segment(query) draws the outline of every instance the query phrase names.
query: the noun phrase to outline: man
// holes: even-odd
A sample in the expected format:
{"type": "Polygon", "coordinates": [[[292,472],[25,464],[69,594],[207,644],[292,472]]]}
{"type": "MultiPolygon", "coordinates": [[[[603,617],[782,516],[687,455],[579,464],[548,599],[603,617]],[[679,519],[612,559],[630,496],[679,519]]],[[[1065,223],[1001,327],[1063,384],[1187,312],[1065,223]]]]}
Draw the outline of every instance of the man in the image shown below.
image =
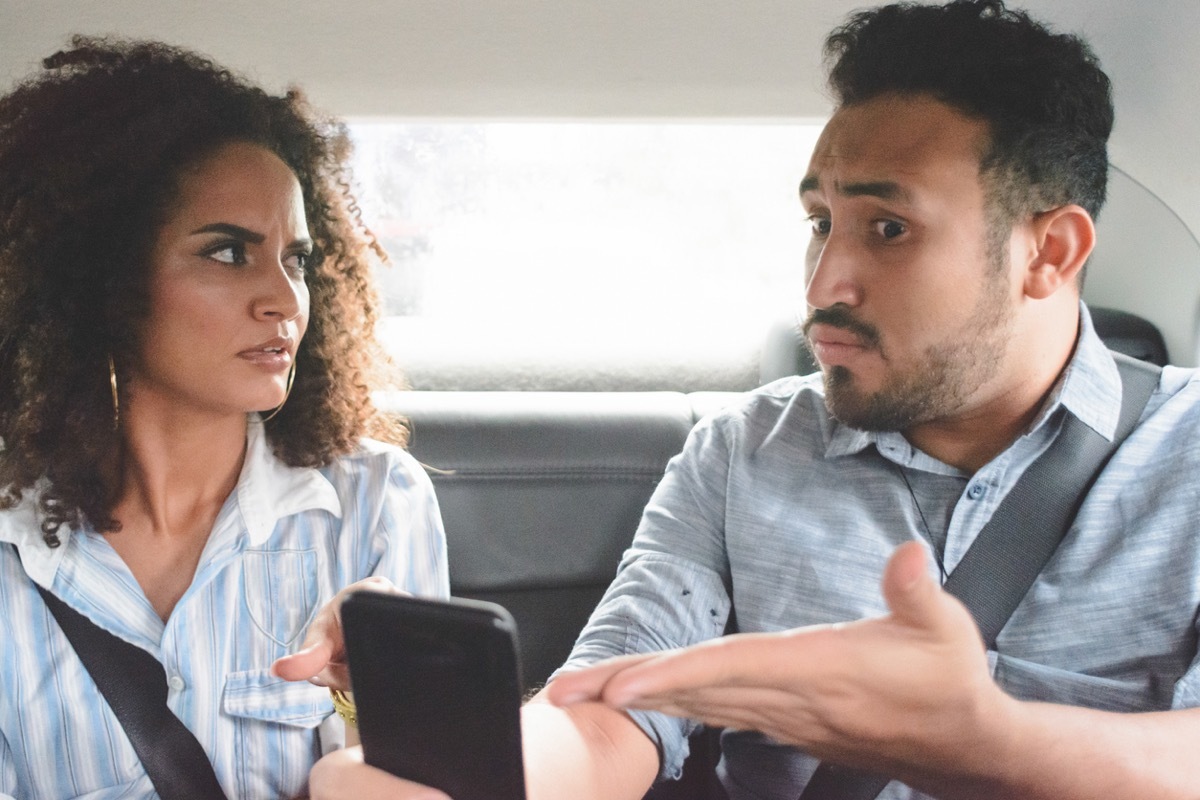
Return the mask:
{"type": "MultiPolygon", "coordinates": [[[[654,778],[678,775],[694,719],[724,727],[720,777],[730,797],[795,800],[823,758],[894,777],[880,798],[1177,798],[1200,796],[1200,769],[1192,753],[1200,734],[1197,610],[1200,606],[1199,382],[1190,372],[1167,368],[1136,429],[1096,482],[1068,534],[988,653],[965,607],[938,588],[1029,465],[1054,444],[1069,416],[1111,439],[1121,403],[1121,379],[1079,299],[1083,269],[1094,243],[1093,220],[1104,200],[1112,110],[1108,81],[1081,40],[1055,34],[997,2],[962,1],[943,6],[890,6],[857,14],[826,41],[836,106],[799,190],[813,226],[805,330],[823,375],[777,382],[697,426],[655,493],[620,570],[567,663],[523,715],[529,798],[639,798],[654,778]],[[743,634],[720,637],[732,613],[743,634]]],[[[361,755],[346,750],[317,765],[312,796],[438,797],[354,763],[361,755]]]]}

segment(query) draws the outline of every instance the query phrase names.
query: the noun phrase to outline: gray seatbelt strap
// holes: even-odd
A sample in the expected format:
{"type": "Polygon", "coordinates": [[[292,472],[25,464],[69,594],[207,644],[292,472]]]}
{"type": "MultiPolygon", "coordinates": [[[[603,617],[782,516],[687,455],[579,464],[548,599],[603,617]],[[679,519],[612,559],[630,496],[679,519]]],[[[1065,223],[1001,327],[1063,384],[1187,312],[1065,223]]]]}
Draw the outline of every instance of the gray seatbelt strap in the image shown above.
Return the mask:
{"type": "MultiPolygon", "coordinates": [[[[1161,368],[1113,352],[1122,380],[1122,407],[1113,440],[1108,441],[1072,414],[1067,414],[1058,438],[1026,471],[1010,491],[946,581],[943,588],[963,602],[974,617],[987,648],[994,650],[997,636],[1065,536],[1090,489],[1110,458],[1136,425],[1160,379],[1161,368]]],[[[803,791],[800,800],[873,800],[890,781],[888,777],[822,762],[803,791]]]]}
{"type": "MultiPolygon", "coordinates": [[[[38,584],[36,588],[121,725],[161,800],[226,800],[206,752],[193,733],[176,717],[167,704],[168,687],[164,667],[150,653],[102,628],[38,584]]],[[[21,554],[14,543],[13,548],[19,559],[21,554]]]]}
{"type": "Polygon", "coordinates": [[[168,689],[165,671],[161,663],[146,651],[103,629],[39,585],[38,590],[123,728],[161,800],[225,800],[225,795],[206,752],[195,736],[172,711],[167,704],[168,689]]]}

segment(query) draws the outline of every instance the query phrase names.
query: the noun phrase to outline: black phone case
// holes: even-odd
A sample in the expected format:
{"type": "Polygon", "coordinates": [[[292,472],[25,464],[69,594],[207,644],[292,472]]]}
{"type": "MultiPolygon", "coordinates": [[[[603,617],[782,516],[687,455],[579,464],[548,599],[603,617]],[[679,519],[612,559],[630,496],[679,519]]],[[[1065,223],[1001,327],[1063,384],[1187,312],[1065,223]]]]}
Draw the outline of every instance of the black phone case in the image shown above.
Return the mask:
{"type": "Polygon", "coordinates": [[[362,590],[347,597],[340,610],[365,762],[398,776],[440,789],[456,800],[525,800],[519,716],[521,685],[517,657],[515,624],[506,610],[496,604],[464,600],[436,601],[362,590]]]}

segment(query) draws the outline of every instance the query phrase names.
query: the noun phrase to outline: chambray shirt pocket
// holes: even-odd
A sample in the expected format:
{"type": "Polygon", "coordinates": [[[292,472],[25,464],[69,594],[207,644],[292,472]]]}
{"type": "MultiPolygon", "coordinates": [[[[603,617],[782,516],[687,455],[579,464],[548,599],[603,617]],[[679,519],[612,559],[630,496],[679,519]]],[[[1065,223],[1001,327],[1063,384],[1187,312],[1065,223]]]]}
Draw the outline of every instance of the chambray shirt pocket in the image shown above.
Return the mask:
{"type": "MultiPolygon", "coordinates": [[[[148,777],[144,776],[133,782],[120,786],[106,788],[89,792],[76,796],[70,800],[142,800],[147,797],[154,796],[154,788],[148,777]]],[[[0,795],[0,800],[9,796],[0,795]]]]}
{"type": "Polygon", "coordinates": [[[243,553],[244,596],[247,610],[255,627],[277,645],[287,648],[297,644],[319,609],[318,555],[316,549],[279,549],[275,550],[249,550],[243,553]]]}
{"type": "Polygon", "coordinates": [[[304,792],[307,783],[307,768],[322,754],[318,727],[333,711],[328,690],[305,682],[286,681],[270,674],[268,669],[231,672],[226,678],[222,698],[222,713],[237,719],[236,761],[238,797],[292,797],[304,792]],[[264,765],[285,762],[305,766],[292,775],[282,774],[273,775],[264,765]]]}
{"type": "MultiPolygon", "coordinates": [[[[111,785],[100,788],[92,788],[77,784],[74,790],[77,794],[69,790],[64,794],[55,793],[51,794],[24,786],[10,794],[0,791],[0,800],[27,800],[31,798],[56,797],[66,800],[143,800],[150,797],[157,797],[152,783],[139,762],[134,761],[133,768],[138,774],[130,779],[111,785]]],[[[81,784],[86,780],[86,776],[79,776],[81,784]]]]}
{"type": "Polygon", "coordinates": [[[1010,694],[1020,699],[1049,702],[1117,712],[1135,712],[1157,710],[1143,684],[1133,681],[1098,677],[1040,664],[1001,654],[996,659],[994,677],[1001,687],[1010,694]]]}
{"type": "Polygon", "coordinates": [[[303,681],[286,681],[271,674],[268,669],[240,671],[229,674],[226,679],[222,702],[225,713],[235,717],[279,724],[309,728],[317,725],[332,712],[332,705],[328,690],[303,681]]]}

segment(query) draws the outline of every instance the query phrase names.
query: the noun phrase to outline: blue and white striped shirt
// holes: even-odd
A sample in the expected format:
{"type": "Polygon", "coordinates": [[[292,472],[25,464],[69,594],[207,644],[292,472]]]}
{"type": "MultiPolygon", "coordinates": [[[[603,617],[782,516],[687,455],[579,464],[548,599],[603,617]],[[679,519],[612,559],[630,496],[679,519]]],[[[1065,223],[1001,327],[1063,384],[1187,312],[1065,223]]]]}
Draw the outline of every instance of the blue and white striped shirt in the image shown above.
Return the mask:
{"type": "MultiPolygon", "coordinates": [[[[971,476],[916,450],[899,433],[866,433],[839,424],[825,409],[820,375],[785,379],[752,393],[746,401],[699,423],[654,494],[615,580],[597,608],[564,670],[628,652],[649,652],[684,646],[721,635],[732,609],[741,631],[772,631],[885,614],[878,580],[893,548],[910,539],[926,543],[932,573],[939,558],[950,573],[1023,472],[1055,439],[1070,413],[1109,439],[1115,429],[1121,397],[1119,373],[1081,305],[1081,337],[1071,364],[1032,429],[971,476]]],[[[996,681],[1015,697],[1124,711],[1199,707],[1200,689],[1200,377],[1188,369],[1166,368],[1139,424],[1096,481],[1067,536],[998,637],[996,651],[989,654],[996,681]]],[[[817,764],[813,758],[752,732],[725,732],[720,776],[731,800],[795,800],[817,764]]],[[[634,716],[661,749],[663,775],[676,776],[686,753],[687,721],[636,711],[634,716]]],[[[925,796],[893,782],[880,798],[914,800],[925,796]]]]}
{"type": "Polygon", "coordinates": [[[307,683],[288,683],[269,674],[272,661],[297,649],[314,614],[342,587],[370,575],[383,575],[415,595],[447,596],[448,579],[442,523],[430,481],[413,458],[399,449],[366,440],[358,450],[321,469],[289,468],[274,457],[257,420],[248,425],[248,453],[237,485],[219,513],[192,582],[164,624],[125,565],[103,536],[88,530],[63,534],[63,546],[49,550],[42,541],[32,498],[0,515],[0,742],[0,800],[152,798],[156,793],[122,729],[35,588],[35,580],[100,626],[156,656],[168,674],[168,704],[208,752],[219,780],[229,798],[290,798],[306,793],[308,772],[321,753],[339,745],[342,737],[327,691],[307,683]]]}

